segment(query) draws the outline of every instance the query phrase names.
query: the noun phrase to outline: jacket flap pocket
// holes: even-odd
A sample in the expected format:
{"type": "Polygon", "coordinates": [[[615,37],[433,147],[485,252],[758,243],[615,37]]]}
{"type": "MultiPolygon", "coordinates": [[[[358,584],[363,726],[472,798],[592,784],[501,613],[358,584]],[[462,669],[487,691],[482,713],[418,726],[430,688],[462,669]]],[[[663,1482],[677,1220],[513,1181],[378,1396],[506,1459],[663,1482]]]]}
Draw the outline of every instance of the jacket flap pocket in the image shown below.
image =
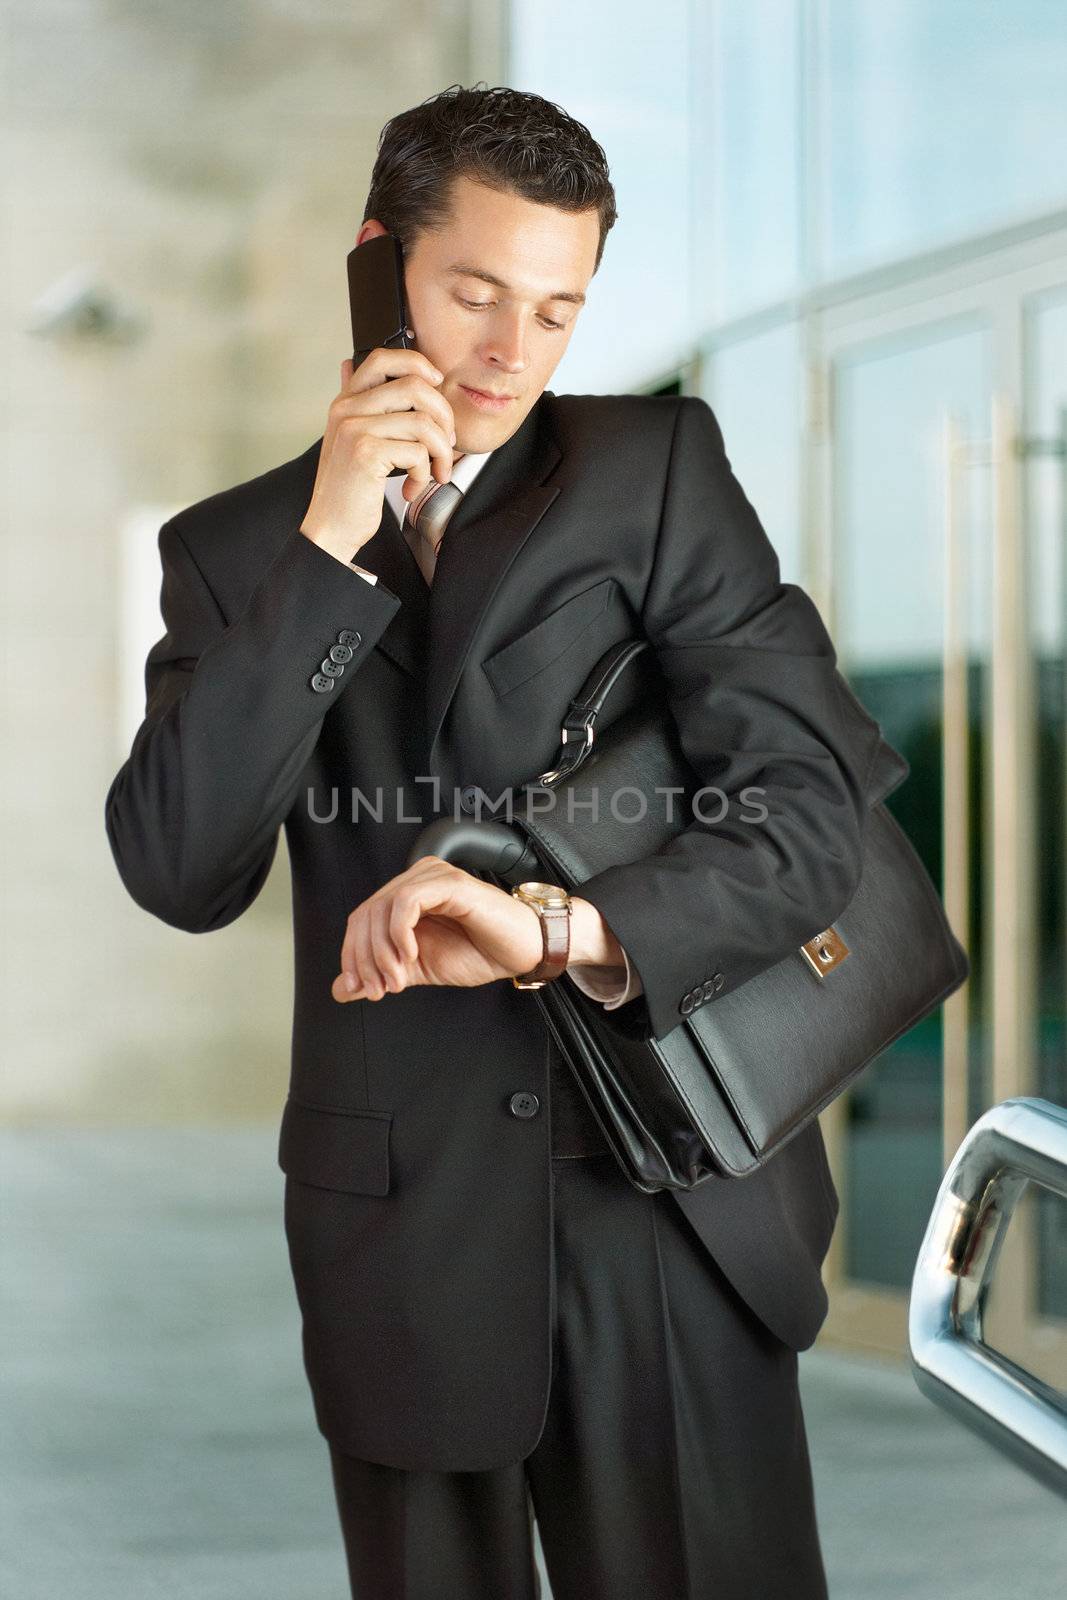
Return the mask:
{"type": "Polygon", "coordinates": [[[605,610],[615,579],[609,576],[587,589],[571,597],[537,623],[484,660],[482,666],[498,695],[504,695],[561,656],[573,641],[605,610]]]}
{"type": "Polygon", "coordinates": [[[318,1107],[289,1098],[284,1108],[279,1136],[278,1163],[285,1174],[305,1184],[347,1192],[384,1195],[390,1191],[389,1139],[393,1112],[378,1110],[352,1110],[318,1107]]]}

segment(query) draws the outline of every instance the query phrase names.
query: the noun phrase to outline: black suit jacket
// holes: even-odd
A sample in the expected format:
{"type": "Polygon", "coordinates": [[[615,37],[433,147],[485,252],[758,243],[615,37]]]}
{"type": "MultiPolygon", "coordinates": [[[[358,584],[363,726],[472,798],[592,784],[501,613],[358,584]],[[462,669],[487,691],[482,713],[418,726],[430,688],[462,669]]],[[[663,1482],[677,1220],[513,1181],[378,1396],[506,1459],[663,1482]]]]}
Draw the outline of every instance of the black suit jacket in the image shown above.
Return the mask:
{"type": "MultiPolygon", "coordinates": [[[[881,730],[841,692],[834,649],[812,599],[780,578],[778,559],[728,462],[713,411],[699,399],[543,394],[514,435],[494,451],[453,516],[429,590],[390,510],[356,559],[380,578],[373,586],[298,531],[310,499],[321,439],[294,460],[185,509],[160,529],[165,633],[146,660],[146,717],[106,799],[106,829],[121,878],[137,903],[172,926],[201,934],[231,923],[255,900],[285,826],[292,873],[296,979],[291,1081],[280,1132],[287,1241],[303,1323],[304,1358],[321,1432],[348,1453],[407,1468],[482,1470],[523,1459],[537,1442],[547,1403],[551,1355],[550,1041],[533,997],[506,981],[471,989],[420,986],[377,1002],[336,1003],[331,994],[348,913],[403,867],[416,832],[473,783],[492,797],[550,765],[568,698],[609,644],[643,627],[668,678],[671,709],[693,766],[727,792],[761,784],[773,801],[770,823],[721,831],[697,823],[660,854],[603,872],[583,885],[639,970],[645,993],[628,1003],[629,1021],[661,1038],[682,1020],[685,997],[717,971],[725,994],[832,922],[858,885],[863,826],[881,730]],[[351,660],[325,693],[311,682],[340,632],[358,636],[351,660]],[[513,1114],[516,1091],[538,1095],[541,1115],[513,1114]]],[[[676,1201],[734,1284],[778,1337],[799,1350],[813,1341],[827,1309],[820,1271],[838,1207],[817,1124],[750,1178],[710,1181],[676,1201]]]]}

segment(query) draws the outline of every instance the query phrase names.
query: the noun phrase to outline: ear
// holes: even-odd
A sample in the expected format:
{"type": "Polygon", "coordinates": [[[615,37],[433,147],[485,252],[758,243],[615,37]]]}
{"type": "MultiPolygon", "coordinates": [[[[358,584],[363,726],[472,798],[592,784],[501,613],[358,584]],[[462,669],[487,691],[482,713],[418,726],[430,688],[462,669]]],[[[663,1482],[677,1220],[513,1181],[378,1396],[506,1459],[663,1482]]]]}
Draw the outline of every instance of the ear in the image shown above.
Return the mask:
{"type": "Polygon", "coordinates": [[[368,218],[362,224],[354,241],[357,246],[371,238],[380,236],[389,233],[382,223],[374,218],[368,218]]]}

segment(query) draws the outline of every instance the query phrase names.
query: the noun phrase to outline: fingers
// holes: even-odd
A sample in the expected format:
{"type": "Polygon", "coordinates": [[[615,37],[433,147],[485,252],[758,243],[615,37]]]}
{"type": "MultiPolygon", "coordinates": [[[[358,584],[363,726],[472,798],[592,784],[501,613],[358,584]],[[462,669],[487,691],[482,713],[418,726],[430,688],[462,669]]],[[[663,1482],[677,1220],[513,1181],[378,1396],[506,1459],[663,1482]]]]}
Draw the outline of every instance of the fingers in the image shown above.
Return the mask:
{"type": "Polygon", "coordinates": [[[339,400],[358,395],[362,397],[360,413],[393,412],[411,407],[436,419],[447,438],[455,433],[455,421],[452,408],[439,388],[445,377],[422,353],[414,350],[379,347],[368,354],[356,369],[350,357],[341,363],[342,379],[339,400]]]}
{"type": "Polygon", "coordinates": [[[376,456],[391,457],[389,465],[404,466],[411,476],[405,481],[406,498],[413,499],[427,486],[431,474],[440,484],[451,480],[456,433],[451,406],[421,379],[402,378],[395,381],[385,393],[382,386],[354,393],[344,391],[335,397],[328,410],[327,436],[331,449],[339,439],[350,440],[366,451],[369,442],[376,456]],[[398,442],[413,440],[422,446],[423,470],[395,452],[398,442]]]}
{"type": "Polygon", "coordinates": [[[419,945],[414,931],[420,913],[419,908],[404,904],[398,899],[394,899],[388,914],[387,931],[392,944],[402,962],[413,967],[417,964],[419,957],[419,945]]]}
{"type": "Polygon", "coordinates": [[[344,951],[342,958],[342,972],[354,972],[366,997],[375,1000],[381,999],[386,992],[386,985],[373,955],[370,914],[361,916],[355,913],[350,919],[349,936],[346,940],[346,948],[349,958],[346,962],[344,951]]]}
{"type": "MultiPolygon", "coordinates": [[[[438,482],[445,482],[450,478],[453,464],[453,451],[450,441],[434,419],[417,410],[366,415],[360,414],[341,419],[340,428],[353,427],[358,422],[358,431],[361,437],[387,441],[391,449],[399,442],[413,440],[423,446],[423,457],[429,465],[425,478],[426,482],[431,469],[438,482]]],[[[418,476],[415,468],[412,476],[418,476]]]]}
{"type": "Polygon", "coordinates": [[[425,856],[368,899],[349,916],[341,953],[340,993],[336,984],[333,992],[338,999],[381,999],[388,992],[402,992],[418,971],[419,948],[414,930],[424,911],[449,899],[456,878],[465,876],[458,869],[434,856],[425,856]],[[356,981],[353,990],[346,985],[348,976],[356,981]]]}
{"type": "Polygon", "coordinates": [[[383,980],[384,987],[390,992],[400,992],[407,984],[409,975],[407,964],[394,942],[391,933],[391,924],[395,903],[385,899],[371,905],[370,950],[371,956],[383,980]]]}
{"type": "Polygon", "coordinates": [[[395,421],[398,413],[416,412],[434,421],[446,439],[455,434],[455,419],[451,405],[438,389],[419,374],[406,374],[390,382],[368,386],[344,388],[331,404],[330,410],[339,419],[347,415],[357,415],[364,418],[383,415],[395,421]]]}
{"type": "Polygon", "coordinates": [[[443,381],[443,375],[424,354],[411,348],[405,349],[382,346],[369,352],[360,365],[351,386],[355,390],[382,384],[386,379],[412,375],[419,376],[431,384],[438,384],[443,381]]]}

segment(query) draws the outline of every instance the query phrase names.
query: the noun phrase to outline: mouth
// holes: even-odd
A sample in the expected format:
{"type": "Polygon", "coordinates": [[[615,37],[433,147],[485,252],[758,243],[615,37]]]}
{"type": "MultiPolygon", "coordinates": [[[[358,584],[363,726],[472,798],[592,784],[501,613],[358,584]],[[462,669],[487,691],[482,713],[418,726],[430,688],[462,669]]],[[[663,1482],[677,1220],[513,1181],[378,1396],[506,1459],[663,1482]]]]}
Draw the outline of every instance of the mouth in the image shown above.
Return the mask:
{"type": "Polygon", "coordinates": [[[460,384],[461,388],[475,406],[483,410],[491,412],[503,412],[515,397],[509,394],[485,392],[460,384]]]}

